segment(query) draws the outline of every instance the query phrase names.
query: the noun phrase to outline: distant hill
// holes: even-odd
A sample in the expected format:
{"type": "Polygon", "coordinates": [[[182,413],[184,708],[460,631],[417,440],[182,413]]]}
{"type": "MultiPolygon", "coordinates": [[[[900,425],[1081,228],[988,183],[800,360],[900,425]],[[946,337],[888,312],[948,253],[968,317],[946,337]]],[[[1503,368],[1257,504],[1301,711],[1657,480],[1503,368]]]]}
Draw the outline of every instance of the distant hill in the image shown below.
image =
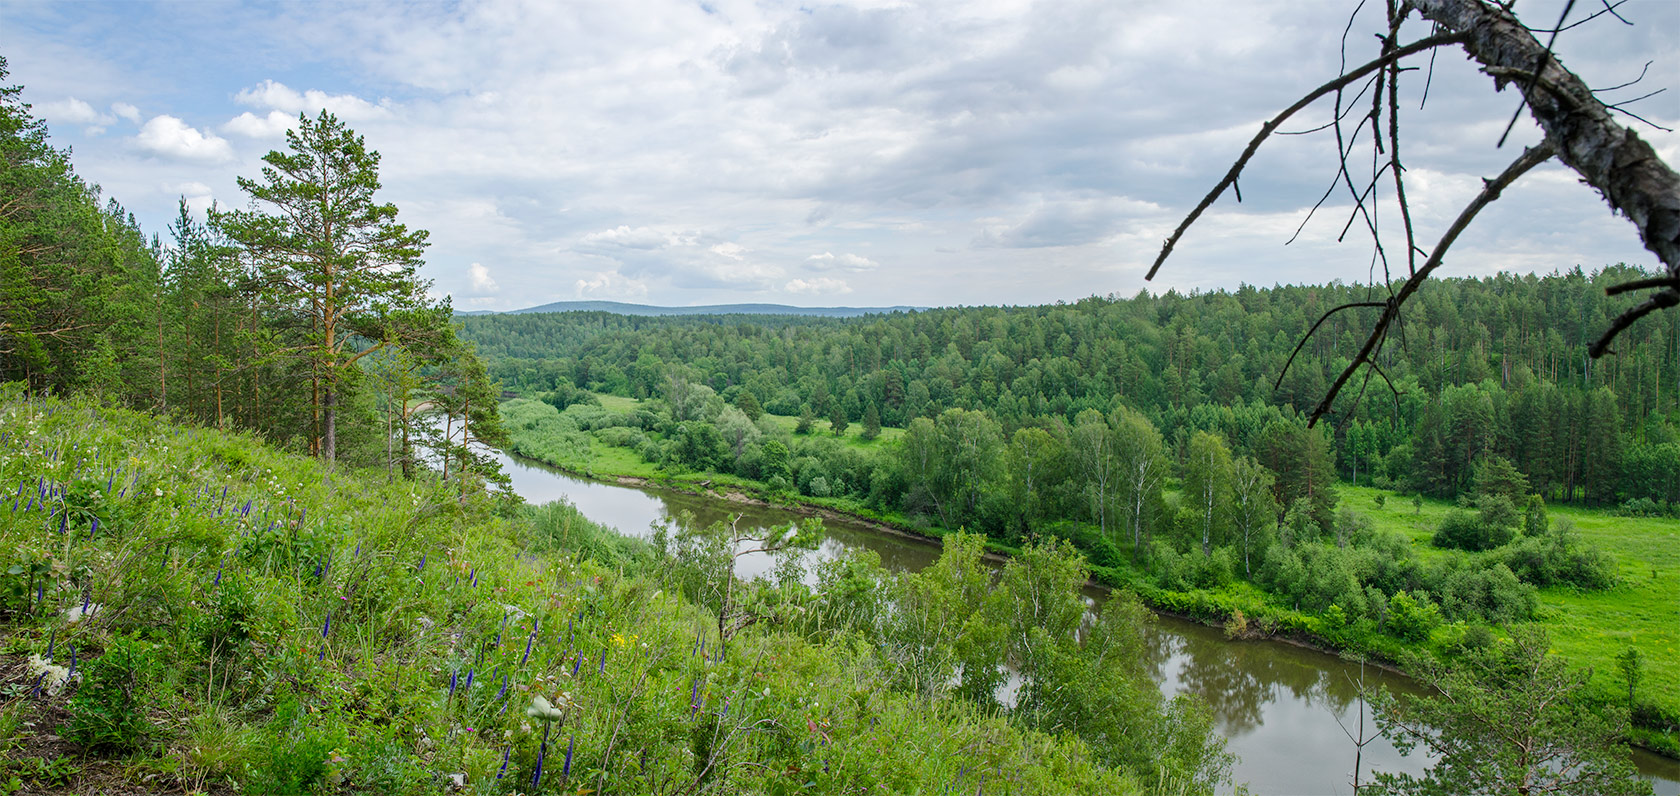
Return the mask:
{"type": "Polygon", "coordinates": [[[549,313],[582,311],[605,312],[634,316],[717,315],[732,314],[821,316],[826,317],[853,317],[872,314],[922,310],[926,307],[899,306],[883,307],[804,307],[776,304],[732,304],[674,307],[643,305],[609,301],[562,301],[529,308],[513,310],[503,314],[549,313]]]}

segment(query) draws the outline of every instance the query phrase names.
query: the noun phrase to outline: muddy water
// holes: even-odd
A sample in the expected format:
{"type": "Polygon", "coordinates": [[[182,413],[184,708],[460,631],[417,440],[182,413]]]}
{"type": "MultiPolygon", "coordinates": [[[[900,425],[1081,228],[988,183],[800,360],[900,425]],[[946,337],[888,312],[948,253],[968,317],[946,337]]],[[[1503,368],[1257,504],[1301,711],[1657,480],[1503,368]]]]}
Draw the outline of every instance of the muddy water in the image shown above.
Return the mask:
{"type": "MultiPolygon", "coordinates": [[[[1355,765],[1355,746],[1348,736],[1361,737],[1358,683],[1362,675],[1368,683],[1409,690],[1415,687],[1405,679],[1370,668],[1364,670],[1333,655],[1280,642],[1229,642],[1220,630],[1165,616],[1151,628],[1152,666],[1164,694],[1189,691],[1202,697],[1214,710],[1218,731],[1228,739],[1228,750],[1239,756],[1233,777],[1256,794],[1351,794],[1355,765]]],[[[632,536],[648,536],[650,524],[686,511],[705,524],[739,514],[742,529],[784,524],[799,515],[780,509],[739,504],[715,498],[583,480],[537,463],[503,455],[501,461],[519,495],[532,504],[567,498],[591,519],[632,536]]],[[[887,570],[916,571],[936,560],[939,550],[934,545],[843,520],[830,520],[820,555],[833,556],[858,547],[876,551],[887,570]]],[[[1359,765],[1362,782],[1375,770],[1419,773],[1426,762],[1417,757],[1403,758],[1386,739],[1379,738],[1364,746],[1359,765]]],[[[1639,751],[1634,760],[1660,796],[1680,796],[1680,763],[1639,751]]],[[[738,571],[749,577],[767,572],[771,563],[767,556],[751,553],[739,562],[738,571]]],[[[1377,735],[1367,712],[1362,736],[1377,735]]],[[[1103,596],[1095,591],[1088,595],[1095,603],[1103,596]]]]}

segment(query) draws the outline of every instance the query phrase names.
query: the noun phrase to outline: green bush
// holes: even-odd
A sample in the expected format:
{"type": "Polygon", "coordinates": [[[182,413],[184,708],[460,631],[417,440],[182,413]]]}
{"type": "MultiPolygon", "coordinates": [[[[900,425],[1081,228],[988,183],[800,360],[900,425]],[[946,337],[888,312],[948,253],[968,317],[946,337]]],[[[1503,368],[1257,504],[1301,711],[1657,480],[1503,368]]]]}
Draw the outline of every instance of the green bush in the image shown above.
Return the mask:
{"type": "Polygon", "coordinates": [[[103,654],[85,663],[82,668],[82,680],[68,706],[72,717],[64,734],[67,739],[97,751],[123,753],[134,751],[146,745],[156,730],[146,715],[147,695],[159,672],[153,646],[133,635],[119,635],[112,638],[103,654]]]}
{"type": "Polygon", "coordinates": [[[1387,627],[1390,633],[1401,640],[1417,643],[1427,640],[1430,634],[1440,623],[1440,610],[1426,593],[1410,594],[1402,590],[1389,599],[1387,627]]]}

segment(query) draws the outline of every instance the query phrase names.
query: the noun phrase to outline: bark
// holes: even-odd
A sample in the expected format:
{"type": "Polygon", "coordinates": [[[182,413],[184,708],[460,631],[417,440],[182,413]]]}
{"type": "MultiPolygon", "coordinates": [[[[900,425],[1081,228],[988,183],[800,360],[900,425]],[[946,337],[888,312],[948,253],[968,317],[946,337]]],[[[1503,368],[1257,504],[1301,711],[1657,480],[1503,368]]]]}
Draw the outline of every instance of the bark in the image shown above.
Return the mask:
{"type": "Polygon", "coordinates": [[[1544,131],[1558,158],[1599,191],[1611,208],[1630,219],[1645,245],[1668,270],[1669,280],[1646,286],[1660,291],[1618,319],[1593,346],[1593,356],[1601,356],[1616,333],[1648,311],[1680,303],[1680,177],[1632,130],[1620,124],[1580,78],[1566,68],[1509,12],[1479,0],[1410,0],[1424,17],[1464,37],[1462,47],[1493,77],[1499,90],[1514,82],[1523,91],[1530,113],[1544,131]]]}

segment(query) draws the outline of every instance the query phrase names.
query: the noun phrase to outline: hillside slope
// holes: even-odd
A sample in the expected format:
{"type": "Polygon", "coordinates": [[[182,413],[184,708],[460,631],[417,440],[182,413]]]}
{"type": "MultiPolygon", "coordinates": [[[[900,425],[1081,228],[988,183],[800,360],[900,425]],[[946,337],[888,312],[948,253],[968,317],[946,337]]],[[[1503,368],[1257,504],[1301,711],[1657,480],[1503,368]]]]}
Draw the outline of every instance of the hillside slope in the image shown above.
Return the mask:
{"type": "Polygon", "coordinates": [[[918,699],[883,689],[873,653],[846,640],[824,645],[778,629],[742,633],[723,652],[710,615],[660,583],[629,574],[649,552],[602,530],[562,503],[532,510],[438,483],[395,482],[325,469],[315,461],[274,452],[254,438],[174,425],[143,415],[80,402],[28,399],[0,392],[0,481],[12,506],[0,505],[0,540],[7,557],[0,615],[7,703],[0,707],[0,789],[9,792],[201,791],[435,793],[462,788],[474,793],[922,792],[951,783],[1006,782],[1020,793],[1141,792],[1132,779],[1096,764],[1080,741],[1028,731],[956,701],[918,699]],[[528,710],[542,696],[553,711],[528,710]]]}

